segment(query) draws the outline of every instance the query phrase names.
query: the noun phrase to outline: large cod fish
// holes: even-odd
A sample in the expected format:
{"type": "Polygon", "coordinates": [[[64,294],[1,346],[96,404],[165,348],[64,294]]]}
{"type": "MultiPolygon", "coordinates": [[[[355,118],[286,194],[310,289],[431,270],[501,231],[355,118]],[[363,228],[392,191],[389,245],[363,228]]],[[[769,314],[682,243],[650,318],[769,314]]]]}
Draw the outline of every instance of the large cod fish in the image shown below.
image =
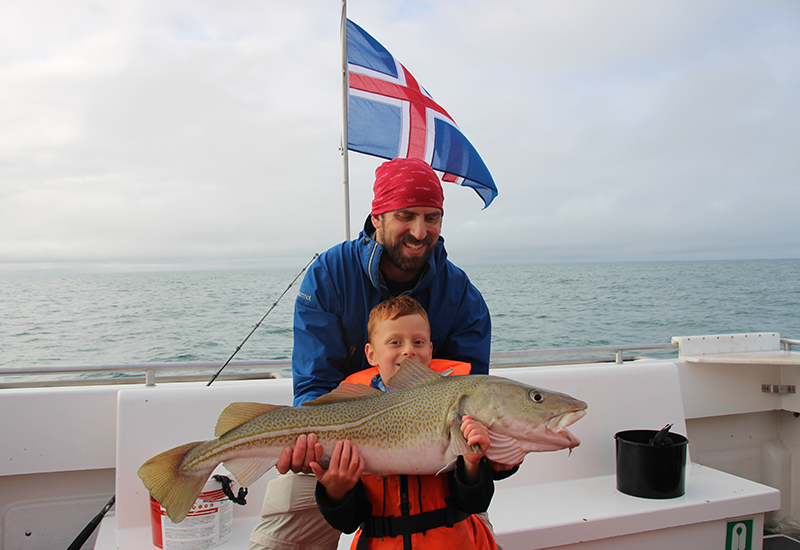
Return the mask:
{"type": "Polygon", "coordinates": [[[436,474],[453,468],[458,455],[477,451],[469,447],[460,429],[462,416],[470,415],[488,428],[491,444],[485,456],[496,462],[512,465],[521,463],[526,453],[575,448],[581,442],[566,428],[585,415],[586,403],[563,394],[533,387],[500,377],[486,375],[442,376],[421,364],[405,359],[399,371],[387,382],[388,393],[363,385],[344,383],[332,392],[298,407],[248,403],[233,403],[224,410],[218,420],[213,440],[189,443],[164,452],[145,462],[137,472],[146,488],[165,509],[169,518],[176,523],[184,519],[216,466],[221,462],[243,487],[247,487],[275,465],[284,449],[293,445],[299,435],[315,433],[329,458],[336,441],[348,439],[356,446],[365,463],[365,474],[436,474]]]}

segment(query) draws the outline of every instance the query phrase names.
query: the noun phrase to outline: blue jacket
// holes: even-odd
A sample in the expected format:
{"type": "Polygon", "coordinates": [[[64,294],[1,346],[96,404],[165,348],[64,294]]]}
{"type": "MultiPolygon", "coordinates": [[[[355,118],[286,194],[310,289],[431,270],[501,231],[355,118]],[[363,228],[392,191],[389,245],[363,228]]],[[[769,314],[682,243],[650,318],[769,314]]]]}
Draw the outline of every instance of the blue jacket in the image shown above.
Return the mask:
{"type": "MultiPolygon", "coordinates": [[[[350,374],[370,367],[365,356],[368,316],[373,307],[390,296],[389,291],[380,281],[378,268],[383,246],[371,238],[374,229],[368,218],[365,228],[355,240],[343,242],[325,252],[312,264],[301,285],[295,305],[292,365],[295,406],[329,392],[350,374]]],[[[473,374],[488,374],[491,337],[491,323],[488,309],[481,295],[462,270],[447,260],[444,241],[440,238],[424,269],[417,286],[408,293],[420,302],[429,315],[434,358],[449,359],[471,363],[473,374]]]]}

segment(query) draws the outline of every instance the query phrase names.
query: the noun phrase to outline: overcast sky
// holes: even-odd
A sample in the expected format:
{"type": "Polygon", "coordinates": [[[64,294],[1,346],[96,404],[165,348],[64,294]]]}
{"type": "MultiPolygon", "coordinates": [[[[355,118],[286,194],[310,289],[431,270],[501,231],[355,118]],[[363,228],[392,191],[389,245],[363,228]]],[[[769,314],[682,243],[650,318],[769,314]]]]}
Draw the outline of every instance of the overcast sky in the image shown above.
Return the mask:
{"type": "MultiPolygon", "coordinates": [[[[347,14],[396,56],[457,122],[492,172],[500,195],[486,211],[475,192],[446,183],[443,231],[450,257],[458,264],[718,259],[799,258],[800,250],[800,3],[796,1],[444,0],[420,1],[350,0],[347,14]]],[[[339,1],[57,0],[0,0],[0,272],[51,270],[82,271],[297,267],[344,238],[341,140],[339,1]]],[[[355,238],[369,210],[376,159],[351,152],[351,237],[355,238]]]]}

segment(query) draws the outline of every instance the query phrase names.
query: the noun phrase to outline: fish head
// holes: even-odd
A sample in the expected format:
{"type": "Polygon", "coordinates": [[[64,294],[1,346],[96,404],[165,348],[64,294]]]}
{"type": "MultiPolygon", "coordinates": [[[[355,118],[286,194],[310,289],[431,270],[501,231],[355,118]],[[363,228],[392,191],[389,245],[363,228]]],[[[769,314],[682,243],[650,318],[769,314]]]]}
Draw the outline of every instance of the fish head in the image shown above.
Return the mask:
{"type": "Polygon", "coordinates": [[[563,449],[572,449],[580,444],[580,440],[567,428],[586,415],[587,403],[563,393],[535,387],[498,377],[486,377],[494,379],[471,396],[464,403],[464,411],[488,427],[491,443],[486,455],[489,459],[502,463],[513,465],[521,463],[526,453],[555,451],[563,449]]]}

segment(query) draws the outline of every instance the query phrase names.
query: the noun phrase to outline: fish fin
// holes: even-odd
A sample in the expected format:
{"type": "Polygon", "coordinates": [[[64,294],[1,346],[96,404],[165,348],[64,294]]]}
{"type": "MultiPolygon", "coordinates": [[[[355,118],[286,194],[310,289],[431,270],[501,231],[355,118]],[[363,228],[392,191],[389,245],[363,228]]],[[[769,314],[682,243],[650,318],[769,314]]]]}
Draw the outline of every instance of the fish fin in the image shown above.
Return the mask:
{"type": "Polygon", "coordinates": [[[193,442],[166,451],[148,460],[139,468],[138,473],[148,491],[165,509],[169,518],[175,523],[179,523],[185,518],[217,464],[213,464],[207,469],[192,471],[183,471],[181,467],[186,456],[190,451],[205,442],[193,442]]]}
{"type": "Polygon", "coordinates": [[[273,457],[260,457],[238,458],[230,459],[223,462],[224,466],[236,479],[239,484],[243,487],[248,487],[256,481],[278,462],[278,456],[273,457]]]}
{"type": "Polygon", "coordinates": [[[414,387],[426,383],[444,378],[443,376],[419,362],[407,358],[402,361],[398,370],[385,384],[390,391],[395,391],[414,387]]]}
{"type": "Polygon", "coordinates": [[[435,475],[438,475],[445,472],[455,469],[457,462],[457,458],[451,461],[436,473],[435,475]]]}
{"type": "Polygon", "coordinates": [[[492,461],[504,464],[515,465],[521,463],[527,453],[522,448],[519,441],[515,437],[489,429],[490,445],[486,452],[486,457],[492,461]]]}
{"type": "Polygon", "coordinates": [[[248,402],[231,403],[221,414],[216,425],[214,435],[219,437],[231,430],[261,415],[284,407],[285,406],[248,402]]]}
{"type": "Polygon", "coordinates": [[[321,396],[314,400],[308,401],[303,403],[304,406],[313,406],[352,400],[379,395],[384,395],[383,391],[361,384],[356,384],[349,382],[342,382],[339,386],[329,393],[321,396]]]}

